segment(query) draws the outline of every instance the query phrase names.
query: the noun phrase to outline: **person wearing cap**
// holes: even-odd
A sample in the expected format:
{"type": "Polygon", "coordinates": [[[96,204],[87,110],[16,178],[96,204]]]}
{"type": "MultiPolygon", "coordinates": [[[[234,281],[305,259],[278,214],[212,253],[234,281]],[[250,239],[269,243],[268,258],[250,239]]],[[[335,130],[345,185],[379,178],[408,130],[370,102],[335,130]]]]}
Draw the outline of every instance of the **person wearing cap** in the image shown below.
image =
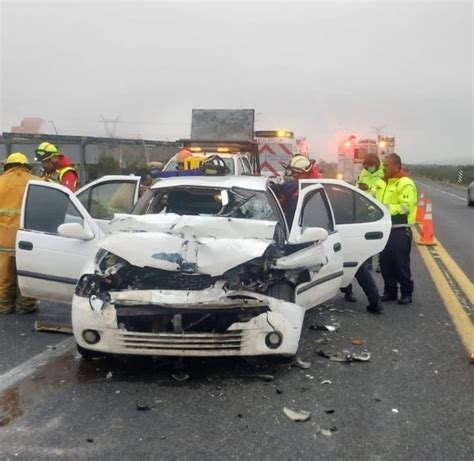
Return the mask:
{"type": "Polygon", "coordinates": [[[0,314],[8,314],[14,312],[15,308],[21,313],[31,313],[37,311],[36,299],[24,297],[19,293],[17,282],[15,251],[15,245],[16,235],[20,225],[21,206],[28,181],[39,178],[31,174],[31,168],[27,157],[19,151],[9,155],[4,164],[4,174],[0,176],[0,314]]]}
{"type": "Polygon", "coordinates": [[[36,160],[40,160],[45,171],[44,179],[48,181],[58,183],[68,188],[73,192],[75,192],[77,188],[78,174],[77,170],[73,167],[70,159],[65,155],[59,152],[56,146],[48,142],[42,142],[36,150],[36,160]]]}

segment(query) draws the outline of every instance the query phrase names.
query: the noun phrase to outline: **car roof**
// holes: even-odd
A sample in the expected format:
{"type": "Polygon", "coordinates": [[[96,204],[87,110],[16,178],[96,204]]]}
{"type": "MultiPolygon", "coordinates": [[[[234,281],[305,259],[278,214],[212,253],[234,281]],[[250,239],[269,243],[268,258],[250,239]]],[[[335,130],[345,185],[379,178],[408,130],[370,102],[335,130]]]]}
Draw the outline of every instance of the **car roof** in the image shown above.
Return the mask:
{"type": "Polygon", "coordinates": [[[206,176],[185,176],[160,179],[151,186],[151,189],[155,189],[167,187],[192,186],[203,187],[211,187],[227,189],[233,187],[237,187],[245,189],[254,190],[265,191],[269,182],[269,178],[258,176],[235,175],[217,176],[206,176]]]}

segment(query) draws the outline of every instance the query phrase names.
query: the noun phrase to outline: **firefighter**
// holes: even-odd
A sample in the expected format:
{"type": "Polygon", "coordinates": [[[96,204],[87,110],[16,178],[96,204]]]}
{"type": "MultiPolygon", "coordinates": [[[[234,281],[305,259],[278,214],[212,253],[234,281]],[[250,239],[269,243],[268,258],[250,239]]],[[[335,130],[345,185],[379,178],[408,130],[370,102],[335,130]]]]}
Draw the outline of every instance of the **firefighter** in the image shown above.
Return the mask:
{"type": "Polygon", "coordinates": [[[31,313],[37,311],[36,299],[23,297],[19,292],[17,284],[15,253],[15,245],[16,235],[19,228],[22,202],[24,193],[29,180],[39,178],[31,174],[29,162],[24,154],[18,152],[10,154],[4,164],[4,173],[0,178],[0,314],[8,314],[14,312],[15,308],[21,313],[31,313]]]}
{"type": "Polygon", "coordinates": [[[315,162],[299,154],[293,156],[290,163],[287,168],[287,174],[289,174],[291,178],[287,180],[279,187],[275,187],[275,191],[278,196],[283,209],[286,214],[288,225],[291,226],[296,209],[298,199],[299,187],[298,179],[315,179],[321,177],[318,171],[314,170],[314,164],[315,162]]]}
{"type": "Polygon", "coordinates": [[[60,153],[55,145],[48,142],[42,142],[36,150],[36,160],[41,161],[45,171],[44,178],[45,180],[58,183],[68,188],[73,192],[75,192],[77,188],[78,174],[77,170],[73,167],[70,159],[65,155],[60,153]]]}
{"type": "Polygon", "coordinates": [[[417,205],[417,191],[413,180],[409,178],[402,168],[402,164],[400,156],[394,153],[386,156],[384,160],[384,166],[385,174],[384,179],[379,180],[374,188],[376,198],[389,209],[392,221],[392,227],[386,247],[380,255],[380,262],[382,275],[384,282],[384,294],[381,301],[398,301],[398,304],[407,305],[411,303],[414,289],[410,265],[410,253],[413,239],[411,227],[415,225],[417,205]],[[401,297],[398,299],[398,285],[400,285],[401,297]]]}
{"type": "Polygon", "coordinates": [[[375,187],[378,181],[384,177],[384,171],[382,163],[376,154],[369,153],[365,159],[363,165],[363,167],[359,175],[358,182],[358,186],[360,189],[372,194],[375,187]]]}

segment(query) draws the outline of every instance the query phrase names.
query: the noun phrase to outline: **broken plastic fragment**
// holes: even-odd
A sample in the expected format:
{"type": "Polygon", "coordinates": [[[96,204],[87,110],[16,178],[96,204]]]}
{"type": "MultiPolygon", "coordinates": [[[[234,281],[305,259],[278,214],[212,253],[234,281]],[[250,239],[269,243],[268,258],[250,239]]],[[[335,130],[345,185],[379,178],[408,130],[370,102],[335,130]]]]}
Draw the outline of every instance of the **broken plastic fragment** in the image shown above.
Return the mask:
{"type": "Polygon", "coordinates": [[[302,369],[309,369],[311,366],[311,364],[312,363],[303,361],[300,357],[297,357],[292,364],[302,369]]]}
{"type": "Polygon", "coordinates": [[[261,379],[265,381],[269,382],[274,380],[274,376],[269,374],[243,374],[245,375],[240,375],[241,378],[248,378],[261,379]]]}
{"type": "Polygon", "coordinates": [[[322,385],[327,384],[332,384],[332,381],[330,380],[325,380],[321,381],[321,383],[322,385]]]}
{"type": "Polygon", "coordinates": [[[322,331],[329,331],[333,332],[338,330],[340,326],[340,324],[337,324],[337,323],[333,325],[322,325],[316,324],[318,325],[311,324],[309,327],[309,329],[314,329],[322,331]]]}
{"type": "Polygon", "coordinates": [[[319,432],[321,435],[328,436],[332,436],[332,431],[329,429],[320,429],[319,432]]]}
{"type": "Polygon", "coordinates": [[[354,361],[357,361],[366,362],[370,361],[371,355],[371,353],[367,352],[364,352],[360,353],[353,353],[352,356],[354,361]]]}
{"type": "Polygon", "coordinates": [[[176,372],[178,373],[174,373],[171,375],[174,380],[182,382],[188,380],[190,376],[187,373],[183,372],[176,372]]]}
{"type": "Polygon", "coordinates": [[[395,408],[391,410],[393,414],[394,413],[398,414],[399,413],[398,409],[395,408]]]}
{"type": "Polygon", "coordinates": [[[338,362],[349,362],[353,361],[353,358],[348,351],[338,351],[333,355],[329,357],[331,361],[338,362]]]}
{"type": "Polygon", "coordinates": [[[283,413],[290,419],[297,422],[304,422],[310,419],[311,413],[306,411],[296,411],[286,407],[283,408],[283,413]]]}
{"type": "Polygon", "coordinates": [[[141,402],[140,402],[136,404],[136,407],[137,411],[146,411],[150,410],[150,406],[148,404],[141,402]]]}
{"type": "Polygon", "coordinates": [[[331,340],[330,338],[322,338],[315,340],[315,344],[323,344],[323,345],[327,344],[332,341],[331,340]]]}

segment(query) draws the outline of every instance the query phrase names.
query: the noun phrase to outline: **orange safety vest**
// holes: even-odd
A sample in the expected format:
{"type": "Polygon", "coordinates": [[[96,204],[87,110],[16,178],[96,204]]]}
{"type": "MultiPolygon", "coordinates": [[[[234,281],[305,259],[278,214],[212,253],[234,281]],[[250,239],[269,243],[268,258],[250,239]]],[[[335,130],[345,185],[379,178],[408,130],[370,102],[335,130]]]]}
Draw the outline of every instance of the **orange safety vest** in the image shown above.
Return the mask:
{"type": "Polygon", "coordinates": [[[5,254],[14,256],[16,235],[20,225],[21,207],[24,194],[29,180],[41,179],[31,174],[25,167],[13,167],[0,176],[0,254],[5,254]]]}

